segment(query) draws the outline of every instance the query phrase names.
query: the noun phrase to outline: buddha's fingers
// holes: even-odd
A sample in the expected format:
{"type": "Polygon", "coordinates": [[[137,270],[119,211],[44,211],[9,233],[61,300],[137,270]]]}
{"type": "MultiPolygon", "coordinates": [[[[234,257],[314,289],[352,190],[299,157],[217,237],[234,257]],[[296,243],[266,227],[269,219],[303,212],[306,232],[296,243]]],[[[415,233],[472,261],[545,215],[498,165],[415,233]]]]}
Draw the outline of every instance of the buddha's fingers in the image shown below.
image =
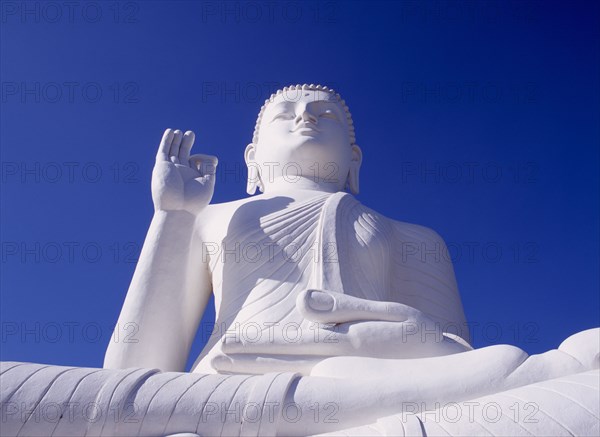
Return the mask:
{"type": "Polygon", "coordinates": [[[204,154],[195,154],[189,157],[189,161],[192,168],[194,168],[199,172],[201,176],[213,176],[216,172],[216,168],[218,164],[218,159],[216,156],[204,154]]]}
{"type": "Polygon", "coordinates": [[[156,157],[157,161],[169,161],[169,154],[171,146],[172,141],[174,136],[174,130],[169,128],[170,129],[166,129],[160,142],[158,151],[156,157]]]}
{"type": "Polygon", "coordinates": [[[183,134],[181,130],[177,129],[174,133],[173,139],[169,153],[169,157],[171,161],[176,164],[180,163],[179,158],[179,152],[181,144],[183,138],[183,134]]]}
{"type": "Polygon", "coordinates": [[[195,140],[195,135],[193,131],[186,131],[181,142],[181,147],[180,145],[178,157],[181,164],[189,164],[190,152],[195,140]]]}
{"type": "Polygon", "coordinates": [[[416,313],[415,309],[399,303],[375,301],[364,299],[326,290],[307,289],[299,294],[296,301],[296,305],[300,312],[306,319],[323,324],[335,324],[362,321],[379,321],[404,322],[408,320],[416,313]]]}
{"type": "Polygon", "coordinates": [[[308,375],[313,367],[318,363],[327,357],[320,356],[284,355],[262,355],[262,356],[242,354],[219,354],[211,359],[211,366],[218,372],[224,374],[263,374],[271,372],[296,372],[308,375]]]}

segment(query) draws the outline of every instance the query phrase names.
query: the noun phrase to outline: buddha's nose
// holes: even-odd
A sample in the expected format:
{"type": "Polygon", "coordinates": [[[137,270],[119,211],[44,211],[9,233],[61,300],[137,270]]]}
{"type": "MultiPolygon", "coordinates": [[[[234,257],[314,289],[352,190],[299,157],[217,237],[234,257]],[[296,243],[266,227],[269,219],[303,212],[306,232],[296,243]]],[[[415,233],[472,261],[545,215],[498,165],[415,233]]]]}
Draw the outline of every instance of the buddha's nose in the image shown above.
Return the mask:
{"type": "Polygon", "coordinates": [[[315,124],[317,124],[317,118],[306,109],[304,109],[304,110],[300,112],[298,116],[296,118],[296,124],[298,124],[302,122],[309,122],[315,124]]]}

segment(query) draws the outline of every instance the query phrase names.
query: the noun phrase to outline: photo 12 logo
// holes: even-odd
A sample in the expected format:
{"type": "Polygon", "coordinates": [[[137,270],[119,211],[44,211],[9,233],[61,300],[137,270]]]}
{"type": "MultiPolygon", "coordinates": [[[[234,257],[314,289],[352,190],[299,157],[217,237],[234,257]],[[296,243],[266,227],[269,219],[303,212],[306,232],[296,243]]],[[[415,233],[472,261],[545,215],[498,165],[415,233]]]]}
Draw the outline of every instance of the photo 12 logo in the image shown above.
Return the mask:
{"type": "Polygon", "coordinates": [[[339,5],[337,1],[330,0],[274,1],[237,1],[223,0],[209,1],[200,1],[201,9],[201,23],[208,24],[214,23],[223,24],[270,24],[285,23],[292,24],[302,22],[328,24],[337,22],[339,5]]]}
{"type": "Polygon", "coordinates": [[[0,6],[0,23],[5,24],[93,24],[105,22],[124,24],[133,24],[138,22],[140,9],[140,3],[131,1],[1,1],[0,6]]]}
{"type": "Polygon", "coordinates": [[[94,184],[105,182],[119,184],[132,184],[140,182],[139,174],[141,166],[135,161],[117,162],[106,162],[86,161],[82,162],[73,160],[74,161],[50,161],[46,162],[38,161],[3,161],[0,165],[0,179],[3,184],[94,184]]]}
{"type": "Polygon", "coordinates": [[[51,81],[46,82],[40,81],[3,81],[1,85],[1,103],[37,104],[49,104],[66,103],[70,104],[89,103],[99,103],[128,104],[140,102],[140,88],[138,83],[134,81],[103,83],[95,81],[80,81],[69,80],[61,82],[51,81]]]}

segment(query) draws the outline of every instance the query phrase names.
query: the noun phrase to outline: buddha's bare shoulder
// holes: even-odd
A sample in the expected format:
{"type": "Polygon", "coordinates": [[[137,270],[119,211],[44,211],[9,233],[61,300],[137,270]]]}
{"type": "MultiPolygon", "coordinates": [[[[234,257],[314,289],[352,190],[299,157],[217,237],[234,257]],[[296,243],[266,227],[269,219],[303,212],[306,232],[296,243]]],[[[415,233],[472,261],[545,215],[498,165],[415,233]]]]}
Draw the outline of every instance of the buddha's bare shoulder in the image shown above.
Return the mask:
{"type": "Polygon", "coordinates": [[[212,203],[207,206],[203,212],[208,215],[217,215],[226,213],[228,211],[235,211],[243,205],[250,202],[255,198],[251,197],[248,197],[246,198],[242,198],[231,201],[222,202],[218,203],[212,203]]]}
{"type": "Polygon", "coordinates": [[[282,210],[288,207],[295,200],[284,196],[275,196],[258,195],[226,202],[209,204],[205,208],[196,218],[196,229],[203,240],[218,238],[222,238],[229,231],[230,225],[235,226],[241,221],[254,219],[261,216],[278,210],[282,210]]]}
{"type": "Polygon", "coordinates": [[[294,197],[259,194],[259,195],[252,196],[231,201],[218,203],[209,204],[203,213],[207,215],[214,216],[224,215],[225,216],[230,215],[243,208],[247,208],[251,206],[258,208],[262,207],[266,210],[267,205],[279,205],[282,209],[289,205],[295,201],[294,197]]]}

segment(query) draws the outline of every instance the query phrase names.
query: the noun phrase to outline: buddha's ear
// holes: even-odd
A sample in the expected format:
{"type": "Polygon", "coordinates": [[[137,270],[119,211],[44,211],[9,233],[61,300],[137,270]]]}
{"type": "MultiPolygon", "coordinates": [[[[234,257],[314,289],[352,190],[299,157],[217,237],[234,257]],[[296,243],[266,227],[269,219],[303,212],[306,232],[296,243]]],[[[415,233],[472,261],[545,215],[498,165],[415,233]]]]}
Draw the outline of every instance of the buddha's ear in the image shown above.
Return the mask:
{"type": "Polygon", "coordinates": [[[244,153],[245,161],[248,169],[247,190],[246,188],[247,193],[251,195],[255,194],[257,186],[262,193],[264,190],[262,182],[260,178],[260,170],[258,165],[255,160],[256,145],[254,143],[250,143],[246,148],[244,153]]]}
{"type": "Polygon", "coordinates": [[[349,172],[347,180],[347,186],[351,193],[355,195],[359,193],[359,172],[362,161],[362,151],[358,145],[352,145],[352,155],[351,159],[349,172]]]}

